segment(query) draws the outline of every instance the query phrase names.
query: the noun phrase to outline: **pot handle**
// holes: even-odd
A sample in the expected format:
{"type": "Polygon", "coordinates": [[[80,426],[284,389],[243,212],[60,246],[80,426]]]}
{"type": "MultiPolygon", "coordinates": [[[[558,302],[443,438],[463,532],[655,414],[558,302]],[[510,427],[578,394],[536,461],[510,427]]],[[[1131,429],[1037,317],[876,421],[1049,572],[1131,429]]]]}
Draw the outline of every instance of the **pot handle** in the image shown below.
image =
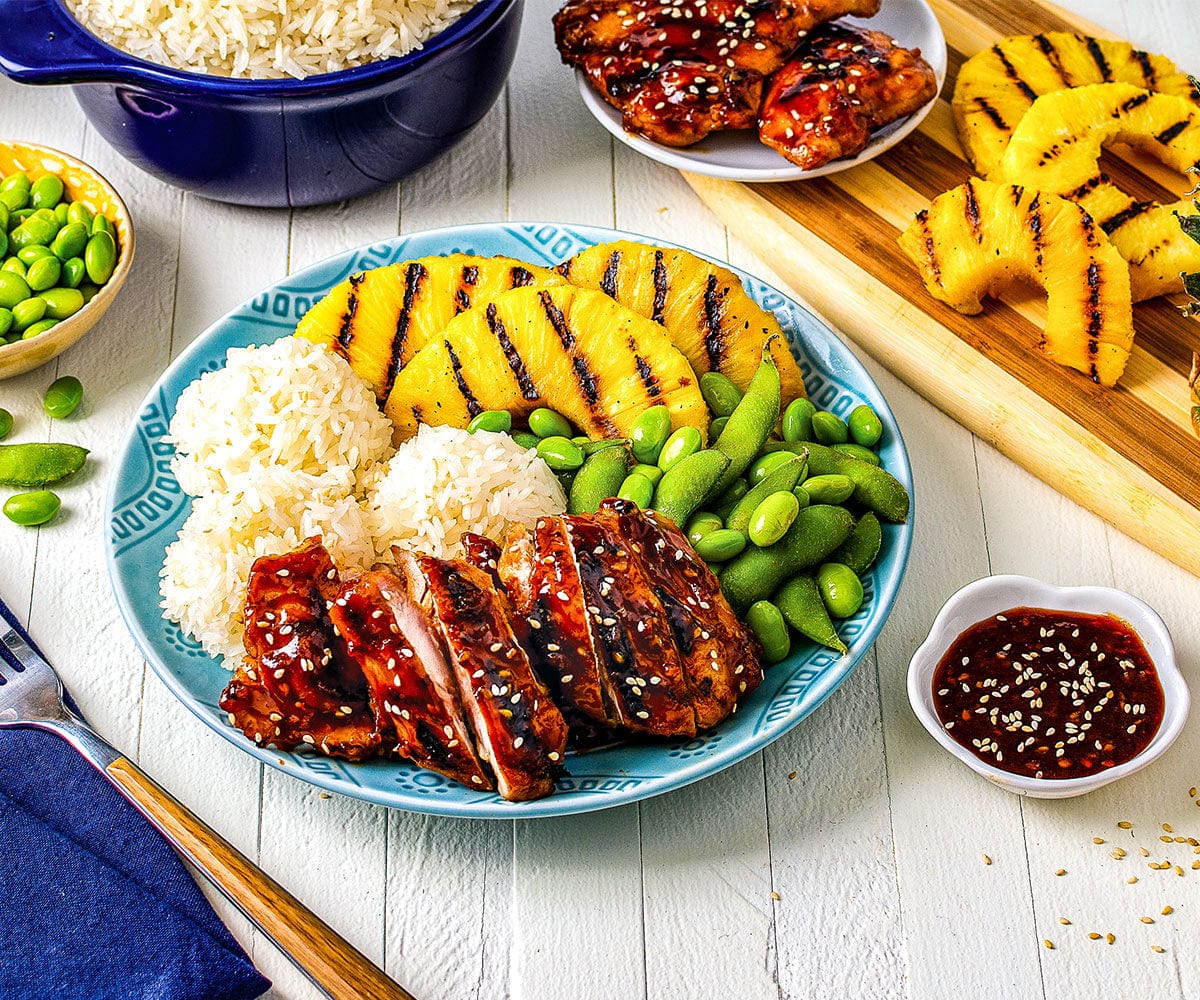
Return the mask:
{"type": "Polygon", "coordinates": [[[92,34],[75,19],[60,0],[0,0],[0,70],[16,81],[32,84],[61,84],[101,80],[112,81],[132,80],[138,75],[129,64],[131,58],[108,45],[92,34]]]}

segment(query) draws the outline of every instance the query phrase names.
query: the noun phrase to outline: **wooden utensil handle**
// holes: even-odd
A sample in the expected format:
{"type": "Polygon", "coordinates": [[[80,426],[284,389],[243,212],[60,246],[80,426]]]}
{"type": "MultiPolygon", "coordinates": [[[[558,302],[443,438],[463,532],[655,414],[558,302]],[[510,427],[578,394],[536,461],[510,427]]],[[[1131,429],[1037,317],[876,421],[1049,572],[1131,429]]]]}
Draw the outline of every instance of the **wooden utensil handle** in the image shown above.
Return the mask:
{"type": "Polygon", "coordinates": [[[107,766],[107,775],[167,838],[319,987],[336,1000],[415,1000],[269,876],[255,866],[239,852],[123,756],[107,766]]]}

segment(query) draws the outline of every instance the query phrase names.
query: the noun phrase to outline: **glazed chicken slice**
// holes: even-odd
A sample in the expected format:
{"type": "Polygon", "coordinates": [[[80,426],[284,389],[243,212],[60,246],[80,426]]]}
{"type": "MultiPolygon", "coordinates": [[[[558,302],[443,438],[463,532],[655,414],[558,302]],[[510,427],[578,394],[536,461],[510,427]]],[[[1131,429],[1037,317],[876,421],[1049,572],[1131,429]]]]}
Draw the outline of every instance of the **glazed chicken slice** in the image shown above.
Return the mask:
{"type": "Polygon", "coordinates": [[[761,141],[804,169],[814,169],[837,159],[857,154],[869,143],[872,130],[909,116],[937,96],[935,73],[917,49],[900,48],[886,33],[837,24],[825,26],[806,40],[790,61],[773,76],[763,101],[758,121],[761,141]]]}
{"type": "Polygon", "coordinates": [[[243,641],[248,654],[219,698],[233,725],[260,746],[273,745],[287,751],[305,743],[333,756],[359,761],[378,751],[380,739],[370,707],[366,682],[356,664],[349,658],[328,617],[327,608],[337,596],[340,586],[337,571],[319,538],[310,538],[300,547],[283,555],[261,557],[254,562],[248,581],[243,641]]]}
{"type": "Polygon", "coordinates": [[[360,668],[366,680],[377,733],[384,750],[396,753],[421,767],[435,771],[470,787],[488,791],[496,787],[490,772],[475,753],[473,735],[465,719],[455,679],[422,611],[411,602],[405,582],[384,568],[362,574],[342,588],[330,610],[331,620],[345,641],[348,654],[360,668]]]}
{"type": "Polygon", "coordinates": [[[670,522],[650,512],[642,512],[629,501],[614,499],[602,501],[597,519],[611,525],[614,533],[624,538],[636,557],[632,568],[640,573],[663,609],[670,636],[682,660],[698,730],[710,729],[736,710],[738,702],[758,687],[763,677],[757,643],[739,620],[720,590],[719,581],[705,563],[697,557],[681,532],[670,522]]]}
{"type": "Polygon", "coordinates": [[[554,17],[556,40],[564,62],[582,69],[605,100],[622,112],[624,128],[670,146],[685,146],[698,141],[713,130],[753,128],[765,77],[777,69],[807,33],[827,21],[849,14],[871,16],[879,10],[880,0],[631,0],[569,0],[554,17]]]}
{"type": "Polygon", "coordinates": [[[486,573],[467,563],[396,551],[397,560],[405,573],[411,597],[427,615],[445,649],[467,715],[475,733],[479,755],[493,769],[501,796],[517,802],[550,794],[561,770],[568,732],[563,716],[534,672],[509,623],[511,610],[503,593],[493,586],[486,573]]]}

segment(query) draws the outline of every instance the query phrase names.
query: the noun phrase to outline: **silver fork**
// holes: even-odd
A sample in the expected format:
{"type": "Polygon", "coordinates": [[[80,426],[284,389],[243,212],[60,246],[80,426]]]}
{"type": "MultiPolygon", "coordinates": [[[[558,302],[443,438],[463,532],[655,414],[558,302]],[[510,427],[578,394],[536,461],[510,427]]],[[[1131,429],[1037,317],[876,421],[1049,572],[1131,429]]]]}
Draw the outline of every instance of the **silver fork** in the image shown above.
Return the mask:
{"type": "Polygon", "coordinates": [[[163,836],[287,956],[308,979],[335,1000],[414,1000],[413,996],[396,984],[328,926],[103,739],[66,703],[62,682],[7,606],[0,600],[0,727],[26,727],[47,730],[66,740],[115,785],[163,836]]]}

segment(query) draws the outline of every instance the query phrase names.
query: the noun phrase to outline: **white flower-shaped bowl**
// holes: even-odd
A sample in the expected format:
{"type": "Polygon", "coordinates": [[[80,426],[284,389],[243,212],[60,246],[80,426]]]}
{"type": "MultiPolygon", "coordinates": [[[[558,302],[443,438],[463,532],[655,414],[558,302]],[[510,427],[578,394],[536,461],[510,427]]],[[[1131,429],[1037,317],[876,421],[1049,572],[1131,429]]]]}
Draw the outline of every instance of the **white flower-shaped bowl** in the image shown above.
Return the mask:
{"type": "Polygon", "coordinates": [[[1042,798],[1064,798],[1085,794],[1144,768],[1169,748],[1185,725],[1190,701],[1189,691],[1176,660],[1171,636],[1161,618],[1144,602],[1120,590],[1101,587],[1059,587],[1018,575],[1000,575],[983,578],[963,587],[948,600],[935,619],[927,639],[913,654],[908,673],[908,697],[918,719],[943,748],[981,776],[1012,793],[1042,798]],[[934,704],[933,677],[938,663],[957,637],[973,624],[1006,610],[1020,606],[1099,614],[1111,614],[1128,623],[1141,638],[1156,669],[1164,694],[1164,718],[1150,743],[1129,761],[1092,775],[1063,779],[1039,779],[1010,773],[986,763],[954,740],[940,722],[934,704]]]}

